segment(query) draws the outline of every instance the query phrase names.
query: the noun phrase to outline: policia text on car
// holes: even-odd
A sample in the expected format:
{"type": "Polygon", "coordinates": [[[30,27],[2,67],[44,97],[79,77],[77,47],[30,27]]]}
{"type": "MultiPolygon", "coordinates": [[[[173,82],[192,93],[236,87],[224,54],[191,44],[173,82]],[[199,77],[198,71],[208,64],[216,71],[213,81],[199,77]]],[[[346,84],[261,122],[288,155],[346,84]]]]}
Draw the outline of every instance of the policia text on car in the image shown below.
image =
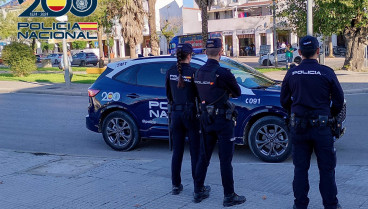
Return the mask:
{"type": "Polygon", "coordinates": [[[333,70],[329,67],[318,64],[317,59],[319,53],[318,42],[316,38],[311,36],[306,36],[300,40],[299,46],[300,46],[299,52],[303,58],[302,64],[288,71],[282,84],[281,94],[280,98],[281,104],[290,114],[289,126],[293,145],[292,151],[293,161],[295,167],[294,172],[293,188],[295,200],[294,203],[294,209],[307,209],[309,201],[308,195],[309,189],[308,172],[310,165],[311,154],[314,151],[317,157],[317,161],[320,174],[320,191],[325,209],[332,209],[341,208],[338,202],[337,195],[337,189],[335,180],[336,152],[334,146],[334,140],[331,128],[332,117],[337,116],[344,106],[344,97],[342,89],[333,70]]]}

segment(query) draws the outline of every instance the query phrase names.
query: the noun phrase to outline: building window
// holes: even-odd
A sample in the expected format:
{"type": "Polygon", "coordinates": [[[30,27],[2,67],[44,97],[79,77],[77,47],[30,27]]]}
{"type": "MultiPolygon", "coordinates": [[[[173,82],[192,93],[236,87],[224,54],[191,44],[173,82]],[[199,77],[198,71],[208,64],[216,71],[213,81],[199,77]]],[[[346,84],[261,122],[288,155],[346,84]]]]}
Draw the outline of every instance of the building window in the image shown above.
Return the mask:
{"type": "Polygon", "coordinates": [[[238,0],[233,0],[233,3],[238,3],[238,0]]]}

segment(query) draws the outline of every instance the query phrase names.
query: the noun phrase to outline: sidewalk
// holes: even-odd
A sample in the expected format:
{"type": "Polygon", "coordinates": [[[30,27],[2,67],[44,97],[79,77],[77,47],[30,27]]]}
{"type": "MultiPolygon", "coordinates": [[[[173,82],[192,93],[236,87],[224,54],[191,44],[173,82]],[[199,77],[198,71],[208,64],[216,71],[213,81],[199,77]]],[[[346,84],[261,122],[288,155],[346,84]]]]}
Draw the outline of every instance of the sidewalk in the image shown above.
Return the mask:
{"type": "MultiPolygon", "coordinates": [[[[212,188],[209,198],[198,204],[192,203],[192,195],[193,187],[190,169],[190,161],[184,159],[182,173],[184,190],[178,197],[170,194],[171,187],[170,172],[170,159],[164,160],[138,159],[126,159],[122,157],[118,159],[73,156],[44,155],[40,153],[23,153],[6,150],[0,150],[0,163],[3,167],[0,171],[0,207],[5,209],[12,208],[57,208],[64,209],[79,208],[136,208],[159,209],[190,208],[210,209],[221,208],[223,198],[219,166],[219,162],[211,162],[206,181],[212,188]]],[[[246,196],[247,203],[233,208],[262,209],[292,209],[293,197],[291,182],[293,177],[293,165],[289,163],[272,164],[268,163],[234,163],[234,176],[236,192],[246,196]]],[[[339,193],[338,197],[344,209],[368,209],[368,166],[338,165],[336,170],[339,193]]],[[[318,188],[319,177],[316,165],[311,165],[310,178],[311,189],[309,195],[311,209],[323,209],[318,188]]]]}
{"type": "MultiPolygon", "coordinates": [[[[0,93],[25,93],[48,94],[62,95],[81,96],[86,96],[88,95],[87,91],[91,84],[80,84],[72,83],[71,88],[67,89],[64,83],[53,84],[49,83],[24,82],[10,81],[0,81],[0,93]]],[[[368,93],[368,73],[364,72],[357,72],[343,71],[335,71],[342,86],[345,94],[358,93],[368,93]]],[[[287,71],[274,71],[272,72],[265,73],[265,75],[273,79],[282,81],[287,71]]]]}

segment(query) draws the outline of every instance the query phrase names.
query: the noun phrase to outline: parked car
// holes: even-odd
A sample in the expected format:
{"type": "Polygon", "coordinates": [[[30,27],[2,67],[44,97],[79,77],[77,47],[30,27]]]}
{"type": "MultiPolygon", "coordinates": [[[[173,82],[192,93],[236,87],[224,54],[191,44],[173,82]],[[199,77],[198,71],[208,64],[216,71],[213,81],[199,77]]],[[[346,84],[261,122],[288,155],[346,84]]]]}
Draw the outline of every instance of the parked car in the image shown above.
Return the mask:
{"type": "MultiPolygon", "coordinates": [[[[258,62],[259,62],[260,65],[267,66],[267,65],[269,66],[274,65],[274,53],[270,53],[270,55],[261,55],[258,62]]],[[[285,48],[282,48],[277,50],[277,58],[278,62],[286,62],[286,57],[285,48]]],[[[297,48],[293,48],[295,49],[293,53],[293,62],[300,64],[302,60],[301,56],[299,55],[298,50],[297,48]]]]}
{"type": "Polygon", "coordinates": [[[39,59],[41,60],[46,59],[50,59],[52,64],[59,64],[61,60],[62,54],[60,53],[52,53],[54,54],[50,54],[47,56],[39,59]]]}
{"type": "Polygon", "coordinates": [[[70,64],[74,65],[85,66],[89,64],[96,66],[98,62],[98,58],[94,53],[90,52],[86,53],[85,52],[81,52],[72,56],[72,63],[70,64]]]}
{"type": "MultiPolygon", "coordinates": [[[[176,63],[176,56],[156,56],[122,61],[109,64],[105,70],[88,90],[89,98],[88,114],[86,118],[86,125],[89,130],[101,133],[106,143],[113,149],[125,151],[133,149],[139,144],[142,138],[161,139],[168,139],[167,99],[165,89],[165,81],[166,71],[176,63]]],[[[235,104],[239,114],[235,131],[234,139],[237,144],[249,145],[254,155],[267,162],[281,162],[289,157],[291,150],[290,137],[283,118],[287,116],[286,111],[280,105],[280,83],[267,77],[253,68],[226,57],[222,57],[220,62],[221,66],[231,69],[241,89],[241,97],[230,100],[235,104]]],[[[196,55],[192,58],[191,65],[197,69],[205,63],[208,58],[204,55],[196,55]]]]}
{"type": "Polygon", "coordinates": [[[36,56],[35,54],[36,59],[36,63],[41,63],[42,55],[37,54],[36,56]]]}

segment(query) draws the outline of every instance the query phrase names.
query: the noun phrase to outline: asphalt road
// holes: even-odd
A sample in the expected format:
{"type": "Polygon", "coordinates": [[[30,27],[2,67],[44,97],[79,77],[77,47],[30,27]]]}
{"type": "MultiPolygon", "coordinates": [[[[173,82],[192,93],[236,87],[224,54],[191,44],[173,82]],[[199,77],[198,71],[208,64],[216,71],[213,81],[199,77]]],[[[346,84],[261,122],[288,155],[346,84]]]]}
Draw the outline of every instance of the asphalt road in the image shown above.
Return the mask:
{"type": "MultiPolygon", "coordinates": [[[[85,124],[85,116],[87,112],[88,98],[76,96],[63,96],[28,94],[0,94],[0,148],[20,151],[86,156],[90,156],[116,158],[122,157],[134,159],[166,159],[171,157],[171,153],[168,149],[168,145],[167,141],[154,140],[148,140],[141,143],[137,149],[129,152],[118,152],[113,150],[105,144],[101,134],[95,133],[86,129],[85,124]]],[[[345,95],[348,103],[347,126],[347,132],[343,138],[336,142],[336,147],[338,155],[338,164],[359,165],[368,165],[368,144],[366,140],[368,113],[368,94],[358,94],[354,95],[345,95]]],[[[263,163],[252,155],[251,151],[246,146],[237,146],[235,153],[234,162],[263,163]]],[[[185,159],[189,159],[188,150],[186,152],[185,159]]],[[[218,157],[211,158],[217,162],[218,157]]],[[[284,163],[292,163],[290,159],[284,163]]]]}

